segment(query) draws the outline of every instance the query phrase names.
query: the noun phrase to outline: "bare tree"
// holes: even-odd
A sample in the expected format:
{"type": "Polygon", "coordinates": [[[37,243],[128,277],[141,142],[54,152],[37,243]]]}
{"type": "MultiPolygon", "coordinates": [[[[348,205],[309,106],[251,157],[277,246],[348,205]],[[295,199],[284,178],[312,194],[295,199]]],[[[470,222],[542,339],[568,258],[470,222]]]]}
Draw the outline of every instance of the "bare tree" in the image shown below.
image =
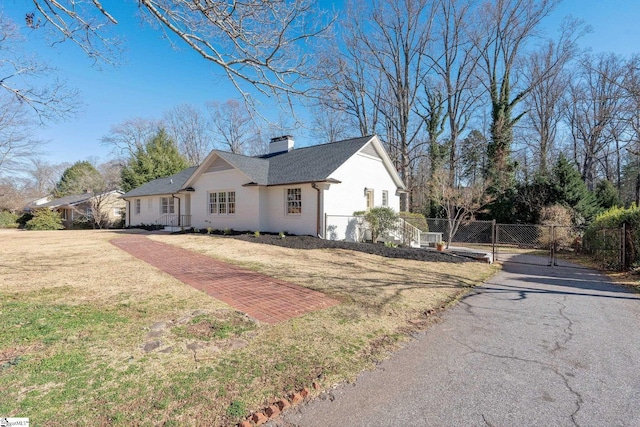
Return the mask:
{"type": "Polygon", "coordinates": [[[624,75],[624,64],[620,57],[613,54],[602,54],[595,56],[585,55],[579,62],[570,86],[566,106],[566,113],[567,121],[571,129],[573,141],[573,156],[576,163],[588,188],[593,191],[595,187],[598,163],[607,146],[614,141],[612,131],[614,122],[621,119],[623,96],[622,88],[624,75]]]}
{"type": "MultiPolygon", "coordinates": [[[[163,31],[170,41],[176,39],[222,70],[242,95],[249,99],[249,94],[241,87],[248,84],[265,94],[303,94],[305,89],[298,85],[301,79],[310,77],[309,71],[313,58],[311,51],[307,49],[317,36],[322,35],[330,23],[330,19],[323,19],[323,14],[315,8],[313,0],[257,0],[235,1],[183,0],[138,0],[138,4],[141,12],[146,20],[163,31]]],[[[52,28],[57,36],[72,40],[90,57],[96,60],[113,60],[114,49],[119,45],[111,32],[117,22],[115,6],[103,6],[99,1],[71,0],[32,0],[37,13],[26,15],[27,24],[34,28],[45,27],[52,28]],[[49,24],[43,27],[42,22],[49,24]]]]}
{"type": "Polygon", "coordinates": [[[42,159],[36,157],[30,160],[31,164],[28,168],[27,171],[29,181],[34,193],[38,198],[52,193],[64,170],[68,168],[71,165],[67,163],[57,164],[52,164],[42,159]]]}
{"type": "MultiPolygon", "coordinates": [[[[354,53],[358,51],[365,62],[364,66],[372,71],[367,74],[380,77],[381,81],[379,95],[375,106],[384,120],[384,139],[397,165],[401,177],[410,188],[411,166],[421,153],[421,146],[426,142],[420,133],[424,122],[414,113],[425,76],[429,69],[425,55],[431,40],[431,27],[435,10],[433,3],[427,0],[409,0],[405,1],[379,0],[370,3],[362,3],[359,9],[352,9],[345,24],[347,43],[351,45],[354,53]]],[[[404,196],[401,201],[401,210],[405,210],[412,204],[404,196]]]]}
{"type": "Polygon", "coordinates": [[[451,186],[448,181],[448,175],[444,171],[435,174],[435,186],[438,190],[436,194],[437,200],[446,215],[448,222],[447,249],[451,243],[461,224],[470,219],[478,212],[485,207],[492,201],[492,197],[486,191],[486,181],[482,181],[473,185],[465,186],[451,186]]]}
{"type": "Polygon", "coordinates": [[[206,157],[213,147],[209,120],[201,111],[192,105],[183,104],[173,108],[164,115],[164,122],[168,133],[176,142],[180,151],[191,165],[199,165],[206,157]]]}
{"type": "Polygon", "coordinates": [[[510,152],[513,139],[513,126],[521,119],[525,112],[513,116],[515,109],[541,80],[546,79],[550,73],[566,62],[566,57],[573,54],[577,27],[564,27],[559,40],[555,46],[553,59],[545,69],[540,70],[538,79],[524,82],[520,75],[524,69],[520,66],[527,54],[527,49],[539,34],[540,24],[555,8],[560,0],[493,0],[484,2],[478,14],[479,19],[475,26],[474,43],[481,57],[478,64],[491,104],[492,117],[490,129],[491,137],[488,148],[488,175],[497,190],[506,188],[510,184],[513,168],[510,159],[510,152]]]}
{"type": "Polygon", "coordinates": [[[332,104],[335,106],[329,106],[332,101],[320,103],[312,109],[312,124],[311,128],[314,138],[320,143],[332,142],[341,140],[354,135],[349,132],[353,128],[348,113],[344,110],[335,108],[336,102],[332,104]]]}
{"type": "Polygon", "coordinates": [[[35,140],[32,136],[32,129],[46,122],[67,118],[75,112],[73,101],[76,93],[54,78],[55,70],[38,61],[29,54],[25,53],[26,48],[15,24],[0,12],[0,175],[14,174],[26,170],[31,160],[37,156],[44,142],[35,140]]]}
{"type": "Polygon", "coordinates": [[[321,88],[318,97],[318,108],[336,111],[338,115],[344,113],[350,118],[351,126],[362,136],[372,135],[378,132],[380,120],[377,106],[380,98],[382,79],[381,73],[369,66],[371,53],[360,50],[356,39],[352,37],[336,38],[322,57],[320,69],[321,77],[327,84],[321,88]],[[338,46],[344,46],[343,50],[338,46]]]}
{"type": "Polygon", "coordinates": [[[474,47],[469,28],[473,11],[473,1],[440,0],[439,13],[436,17],[435,46],[430,55],[434,71],[442,83],[444,98],[445,113],[448,137],[448,160],[449,180],[451,185],[455,185],[458,159],[458,139],[465,130],[479,101],[482,92],[478,90],[479,84],[477,80],[476,69],[480,56],[474,47]]]}
{"type": "Polygon", "coordinates": [[[635,55],[628,61],[627,70],[625,74],[623,90],[627,100],[626,104],[627,108],[626,115],[629,132],[629,146],[627,149],[631,155],[627,162],[627,169],[633,172],[632,184],[633,199],[638,206],[640,206],[640,55],[635,55]]]}
{"type": "Polygon", "coordinates": [[[7,107],[10,102],[12,109],[26,109],[41,122],[63,119],[75,114],[77,105],[74,101],[78,91],[69,89],[65,84],[55,78],[55,70],[34,58],[31,54],[26,53],[24,42],[15,24],[0,11],[0,86],[3,90],[2,99],[3,107],[7,107]]]}
{"type": "Polygon", "coordinates": [[[250,146],[259,138],[257,127],[246,105],[235,100],[230,99],[223,103],[219,102],[212,102],[208,104],[212,124],[216,131],[213,135],[214,142],[218,145],[238,154],[245,154],[252,150],[250,146]]]}
{"type": "Polygon", "coordinates": [[[41,150],[42,142],[33,140],[29,131],[34,124],[32,118],[17,99],[0,95],[0,176],[12,174],[25,169],[31,160],[37,157],[41,150]]]}
{"type": "MultiPolygon", "coordinates": [[[[544,174],[548,173],[548,157],[556,141],[558,126],[562,119],[561,102],[569,85],[569,73],[566,67],[567,63],[554,65],[557,59],[555,42],[549,41],[541,50],[532,53],[527,59],[528,63],[527,68],[529,72],[527,76],[525,85],[532,88],[524,102],[525,109],[528,113],[526,120],[528,126],[532,131],[532,138],[535,143],[532,148],[537,155],[537,166],[540,173],[544,174]]],[[[561,59],[567,61],[571,58],[564,55],[561,59]]]]}
{"type": "Polygon", "coordinates": [[[109,133],[101,138],[101,144],[112,147],[113,153],[120,157],[131,157],[139,150],[143,148],[146,142],[154,136],[162,125],[161,120],[137,117],[123,121],[118,124],[111,126],[109,133]]]}

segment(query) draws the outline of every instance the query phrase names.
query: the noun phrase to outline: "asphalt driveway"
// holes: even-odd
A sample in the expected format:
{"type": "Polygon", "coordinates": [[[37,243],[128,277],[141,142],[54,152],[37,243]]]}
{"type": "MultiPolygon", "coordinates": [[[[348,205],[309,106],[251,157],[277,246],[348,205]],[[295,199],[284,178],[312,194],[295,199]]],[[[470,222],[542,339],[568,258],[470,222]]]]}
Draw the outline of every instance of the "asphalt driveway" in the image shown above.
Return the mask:
{"type": "Polygon", "coordinates": [[[640,426],[640,295],[608,282],[606,277],[591,270],[511,264],[486,284],[464,298],[462,302],[444,315],[443,320],[381,365],[376,371],[363,373],[355,384],[338,386],[318,399],[289,411],[272,425],[309,427],[324,426],[640,426]]]}

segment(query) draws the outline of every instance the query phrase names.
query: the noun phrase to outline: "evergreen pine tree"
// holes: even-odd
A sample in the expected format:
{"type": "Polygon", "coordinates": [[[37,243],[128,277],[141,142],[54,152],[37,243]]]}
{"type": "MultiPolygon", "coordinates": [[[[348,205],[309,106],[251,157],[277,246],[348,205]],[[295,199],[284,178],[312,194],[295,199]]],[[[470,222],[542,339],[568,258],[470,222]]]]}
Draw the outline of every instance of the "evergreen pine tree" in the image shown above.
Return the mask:
{"type": "Polygon", "coordinates": [[[122,185],[124,192],[129,191],[157,178],[169,176],[179,172],[188,167],[187,161],[179,152],[175,143],[161,127],[152,139],[148,141],[145,145],[137,150],[133,157],[131,157],[123,169],[121,174],[122,178],[122,185]]]}
{"type": "Polygon", "coordinates": [[[556,163],[552,171],[550,204],[562,204],[574,210],[574,225],[580,225],[590,222],[601,209],[593,192],[589,191],[578,170],[561,154],[556,163]]]}
{"type": "Polygon", "coordinates": [[[105,182],[99,171],[88,161],[79,161],[64,171],[54,190],[54,197],[63,197],[68,195],[81,194],[87,192],[101,192],[105,190],[105,182]]]}

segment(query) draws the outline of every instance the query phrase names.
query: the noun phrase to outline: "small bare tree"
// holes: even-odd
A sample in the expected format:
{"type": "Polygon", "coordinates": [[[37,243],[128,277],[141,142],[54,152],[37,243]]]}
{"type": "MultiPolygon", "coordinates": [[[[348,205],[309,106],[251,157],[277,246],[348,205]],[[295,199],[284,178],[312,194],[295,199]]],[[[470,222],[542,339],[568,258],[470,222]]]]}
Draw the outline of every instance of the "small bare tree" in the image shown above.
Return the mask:
{"type": "Polygon", "coordinates": [[[473,185],[465,186],[450,186],[448,179],[448,174],[443,170],[435,176],[435,186],[438,191],[436,194],[437,201],[447,215],[448,225],[447,248],[449,247],[461,224],[470,219],[492,201],[492,197],[486,191],[486,182],[479,182],[473,185]]]}

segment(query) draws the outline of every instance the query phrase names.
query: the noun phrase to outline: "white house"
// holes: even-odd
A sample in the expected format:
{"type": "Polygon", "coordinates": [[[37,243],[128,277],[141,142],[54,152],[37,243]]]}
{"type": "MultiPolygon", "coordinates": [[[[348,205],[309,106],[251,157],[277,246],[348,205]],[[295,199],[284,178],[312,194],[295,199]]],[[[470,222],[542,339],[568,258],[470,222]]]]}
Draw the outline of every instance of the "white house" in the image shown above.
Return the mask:
{"type": "Polygon", "coordinates": [[[334,239],[348,239],[353,213],[377,206],[389,206],[397,212],[400,206],[399,195],[405,191],[405,187],[382,144],[377,136],[362,137],[303,148],[294,149],[294,141],[289,135],[271,140],[269,155],[250,157],[217,150],[212,151],[200,166],[186,169],[172,176],[154,180],[128,192],[122,196],[127,202],[126,224],[132,226],[143,224],[159,224],[170,227],[187,227],[274,232],[284,231],[291,234],[319,236],[334,239]]]}

